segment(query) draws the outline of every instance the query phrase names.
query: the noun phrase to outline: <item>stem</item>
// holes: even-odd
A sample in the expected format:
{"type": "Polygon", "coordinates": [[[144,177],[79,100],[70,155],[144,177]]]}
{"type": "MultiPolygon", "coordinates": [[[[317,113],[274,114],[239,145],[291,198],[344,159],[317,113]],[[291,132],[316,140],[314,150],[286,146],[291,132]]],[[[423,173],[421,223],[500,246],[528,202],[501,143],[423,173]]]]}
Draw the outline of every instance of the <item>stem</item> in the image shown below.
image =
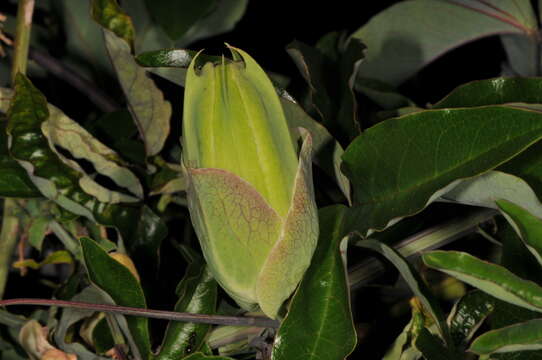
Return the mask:
{"type": "Polygon", "coordinates": [[[69,308],[75,308],[88,310],[92,310],[109,313],[128,315],[150,318],[197,323],[224,325],[249,326],[268,328],[278,328],[280,324],[277,320],[261,317],[242,317],[215,315],[198,314],[158,310],[154,310],[113,305],[87,303],[85,302],[42,299],[20,298],[21,299],[0,300],[0,306],[19,305],[34,305],[55,306],[69,308]]]}
{"type": "MultiPolygon", "coordinates": [[[[496,210],[488,209],[474,211],[469,217],[453,220],[447,223],[435,226],[413,235],[399,242],[394,247],[400,254],[406,258],[411,258],[419,256],[422,252],[442,247],[466,235],[477,232],[480,224],[492,219],[497,214],[496,210]]],[[[375,258],[370,258],[363,262],[350,268],[349,271],[349,283],[351,289],[355,289],[365,285],[380,275],[384,269],[383,265],[375,258]]]]}
{"type": "MultiPolygon", "coordinates": [[[[2,222],[2,227],[0,231],[0,299],[3,298],[10,266],[10,261],[17,239],[17,233],[19,226],[19,219],[14,214],[17,207],[14,199],[5,198],[4,203],[2,222]]],[[[19,0],[18,7],[13,62],[11,72],[11,81],[13,85],[17,73],[26,73],[30,35],[34,5],[34,0],[19,0]]]]}
{"type": "Polygon", "coordinates": [[[5,199],[4,204],[2,221],[0,233],[0,300],[3,298],[7,282],[10,266],[11,268],[11,259],[16,245],[19,226],[19,219],[15,216],[15,212],[17,209],[17,205],[13,199],[5,199]]]}
{"type": "Polygon", "coordinates": [[[18,5],[16,24],[16,33],[15,37],[13,62],[11,72],[11,79],[13,84],[16,75],[20,72],[25,75],[27,66],[29,46],[33,12],[34,8],[34,0],[19,0],[18,5]]]}

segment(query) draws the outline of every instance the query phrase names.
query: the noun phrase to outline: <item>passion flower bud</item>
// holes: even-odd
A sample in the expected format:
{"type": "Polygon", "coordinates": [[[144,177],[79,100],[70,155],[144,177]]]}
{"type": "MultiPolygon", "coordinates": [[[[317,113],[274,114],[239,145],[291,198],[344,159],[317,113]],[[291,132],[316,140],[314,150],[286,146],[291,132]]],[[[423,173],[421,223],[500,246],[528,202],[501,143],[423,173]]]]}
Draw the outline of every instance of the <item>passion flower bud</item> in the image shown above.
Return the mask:
{"type": "Polygon", "coordinates": [[[192,221],[211,272],[224,289],[245,309],[254,310],[258,305],[267,316],[275,318],[281,305],[293,292],[310,263],[318,238],[318,222],[312,182],[311,157],[311,137],[306,133],[299,155],[278,97],[270,80],[256,62],[242,50],[230,47],[234,60],[224,59],[219,63],[208,62],[197,70],[195,64],[197,58],[192,61],[186,75],[183,122],[183,161],[188,183],[188,204],[192,221]]]}

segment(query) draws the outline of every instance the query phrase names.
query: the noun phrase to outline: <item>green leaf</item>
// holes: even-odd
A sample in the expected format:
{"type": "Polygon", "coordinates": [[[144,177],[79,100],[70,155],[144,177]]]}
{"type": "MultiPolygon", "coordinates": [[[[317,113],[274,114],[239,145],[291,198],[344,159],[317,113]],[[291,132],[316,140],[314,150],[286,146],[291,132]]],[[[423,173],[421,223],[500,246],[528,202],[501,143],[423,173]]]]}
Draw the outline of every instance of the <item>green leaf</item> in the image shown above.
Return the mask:
{"type": "Polygon", "coordinates": [[[445,320],[444,315],[438,303],[418,273],[406,259],[401,256],[397,251],[380,241],[369,239],[356,242],[356,246],[362,247],[377,252],[393,263],[411,289],[415,296],[417,296],[427,312],[431,315],[437,326],[439,332],[446,343],[450,343],[450,335],[448,327],[445,320]]]}
{"type": "Polygon", "coordinates": [[[360,38],[370,50],[365,61],[359,69],[360,76],[380,80],[396,86],[444,53],[467,42],[497,34],[522,34],[527,31],[536,29],[536,25],[528,22],[528,18],[518,18],[522,8],[514,11],[513,7],[520,3],[501,0],[488,5],[484,2],[467,2],[459,0],[454,1],[412,0],[397,3],[373,17],[369,22],[354,33],[353,37],[360,38]],[[512,19],[503,22],[499,7],[513,12],[512,19]]]}
{"type": "Polygon", "coordinates": [[[447,193],[441,196],[442,199],[468,205],[485,207],[498,209],[497,201],[500,199],[511,201],[521,206],[536,216],[542,217],[542,205],[529,185],[524,181],[516,176],[497,171],[491,171],[476,177],[464,180],[447,193]]]}
{"type": "Polygon", "coordinates": [[[347,207],[342,206],[327,207],[320,211],[320,224],[321,230],[318,245],[311,264],[291,301],[288,314],[283,321],[276,337],[272,355],[272,360],[307,359],[333,360],[344,359],[352,352],[356,344],[356,334],[353,326],[345,268],[339,247],[344,251],[347,239],[343,240],[344,232],[344,219],[347,207]]]}
{"type": "Polygon", "coordinates": [[[542,350],[542,319],[535,319],[525,322],[516,324],[503,328],[486,332],[474,340],[469,349],[469,351],[480,355],[498,353],[513,352],[529,350],[542,350]]]}
{"type": "Polygon", "coordinates": [[[188,356],[182,359],[183,360],[234,360],[233,358],[222,356],[204,355],[203,353],[199,352],[188,356]]]}
{"type": "Polygon", "coordinates": [[[170,118],[172,113],[171,104],[165,100],[162,93],[147,75],[146,71],[137,64],[133,57],[127,44],[114,34],[104,29],[104,34],[106,42],[106,46],[120,83],[128,102],[129,109],[135,121],[142,139],[143,139],[147,156],[152,156],[158,154],[162,148],[169,133],[170,129],[170,118]]]}
{"type": "Polygon", "coordinates": [[[470,341],[472,337],[486,319],[495,309],[495,300],[486,294],[478,290],[475,290],[468,293],[457,301],[450,313],[448,320],[451,335],[455,345],[461,348],[465,347],[470,341]]]}
{"type": "Polygon", "coordinates": [[[422,255],[424,263],[428,266],[448,274],[489,294],[497,298],[507,302],[533,311],[542,312],[542,288],[533,282],[520,278],[501,266],[483,261],[469,254],[455,251],[434,251],[422,255]]]}
{"type": "Polygon", "coordinates": [[[148,206],[144,205],[141,209],[137,223],[132,225],[134,230],[131,237],[125,243],[132,260],[136,263],[144,284],[149,286],[151,282],[155,282],[160,262],[159,251],[162,242],[168,234],[168,230],[164,220],[153,212],[148,206]]]}
{"type": "Polygon", "coordinates": [[[17,261],[13,264],[13,268],[21,268],[28,267],[35,270],[39,269],[44,266],[50,264],[73,264],[73,259],[69,252],[65,250],[59,250],[50,254],[42,261],[38,263],[32,259],[28,259],[17,261]]]}
{"type": "Polygon", "coordinates": [[[536,259],[542,267],[542,212],[537,212],[538,217],[524,207],[520,206],[513,202],[501,199],[497,201],[497,204],[509,222],[513,226],[527,248],[536,259]]]}
{"type": "Polygon", "coordinates": [[[39,251],[41,251],[43,241],[46,235],[49,226],[50,218],[48,217],[38,217],[33,219],[29,228],[28,233],[28,243],[39,251]]]}
{"type": "Polygon", "coordinates": [[[158,164],[156,165],[161,165],[159,169],[153,176],[151,182],[151,190],[150,195],[165,194],[172,194],[176,192],[186,191],[187,187],[187,182],[183,174],[180,165],[167,163],[158,164]]]}
{"type": "MultiPolygon", "coordinates": [[[[216,305],[217,295],[217,284],[205,264],[198,260],[190,264],[187,269],[184,277],[179,284],[177,288],[177,293],[179,298],[173,311],[206,314],[214,314],[216,305]]],[[[211,326],[206,324],[184,323],[171,321],[168,326],[159,352],[155,359],[158,360],[169,360],[178,359],[200,350],[201,347],[211,326]]]]}
{"type": "MultiPolygon", "coordinates": [[[[62,350],[69,353],[73,353],[77,355],[78,359],[83,360],[106,360],[109,358],[99,357],[94,353],[90,351],[80,343],[70,341],[70,330],[74,324],[82,320],[91,316],[94,312],[93,310],[76,309],[72,308],[67,308],[62,311],[58,324],[55,328],[54,335],[54,340],[57,346],[62,350]]],[[[88,286],[70,300],[81,301],[97,304],[104,303],[103,299],[100,295],[98,289],[88,286]]]]}
{"type": "MultiPolygon", "coordinates": [[[[146,308],[146,304],[144,295],[139,283],[127,268],[112,258],[92,240],[83,236],[80,240],[85,265],[87,269],[90,281],[109,295],[114,300],[117,305],[141,308],[146,308]]],[[[148,326],[148,319],[139,317],[127,317],[126,320],[140,352],[144,358],[148,357],[151,351],[150,344],[150,336],[148,326]]]]}
{"type": "Polygon", "coordinates": [[[8,133],[11,138],[10,150],[13,156],[26,170],[30,178],[45,196],[71,212],[88,218],[103,225],[117,227],[124,238],[129,238],[133,230],[133,225],[138,208],[120,204],[103,203],[97,198],[85,192],[80,185],[80,179],[84,176],[62,162],[50,148],[48,142],[41,129],[42,124],[49,118],[49,112],[45,98],[23,74],[16,77],[15,92],[8,114],[8,133]]]}
{"type": "Polygon", "coordinates": [[[477,108],[434,110],[420,112],[382,122],[367,130],[350,144],[343,156],[343,169],[353,184],[357,227],[363,236],[370,229],[383,229],[405,216],[412,215],[420,211],[431,202],[457,184],[457,180],[474,176],[490,170],[513,157],[542,137],[541,113],[499,106],[477,108]]]}
{"type": "MultiPolygon", "coordinates": [[[[0,197],[32,198],[42,196],[40,192],[29,178],[25,169],[14,159],[10,156],[7,143],[7,139],[6,128],[7,122],[4,117],[0,117],[0,197]]],[[[0,107],[0,111],[4,112],[5,108],[0,107]]],[[[2,95],[2,90],[0,87],[0,98],[2,95]]]]}
{"type": "Polygon", "coordinates": [[[311,47],[303,43],[296,41],[287,46],[287,50],[308,84],[310,102],[323,124],[334,132],[339,138],[350,139],[359,133],[359,125],[357,121],[357,104],[352,90],[359,66],[364,56],[365,46],[357,39],[346,39],[337,33],[332,33],[320,40],[320,49],[311,47]]]}
{"type": "Polygon", "coordinates": [[[299,105],[285,97],[280,97],[281,103],[287,121],[290,128],[302,127],[309,131],[313,140],[313,162],[319,166],[328,175],[334,179],[349,203],[351,203],[350,187],[350,183],[348,179],[341,171],[340,166],[342,161],[341,157],[344,151],[339,143],[328,131],[325,127],[317,122],[306,113],[299,105]]]}
{"type": "Polygon", "coordinates": [[[170,49],[163,49],[144,52],[136,56],[135,58],[138,64],[145,67],[165,67],[184,68],[188,68],[191,62],[196,55],[198,55],[198,59],[201,63],[212,62],[219,62],[223,58],[216,56],[210,56],[203,53],[198,54],[198,51],[183,49],[172,48],[170,49]]]}
{"type": "Polygon", "coordinates": [[[146,4],[149,11],[155,20],[172,40],[176,40],[180,38],[193,26],[216,7],[217,0],[205,0],[196,2],[188,0],[184,0],[172,2],[167,0],[145,0],[146,4]]]}
{"type": "Polygon", "coordinates": [[[104,28],[112,32],[117,36],[122,39],[128,44],[130,49],[132,49],[134,45],[135,30],[131,18],[122,11],[116,0],[92,0],[91,14],[93,19],[104,28]]]}
{"type": "Polygon", "coordinates": [[[454,352],[445,346],[441,339],[437,336],[431,333],[428,329],[424,327],[420,331],[420,332],[416,338],[414,345],[423,355],[425,359],[438,360],[462,360],[464,357],[459,354],[454,352]]]}
{"type": "Polygon", "coordinates": [[[501,104],[518,102],[527,103],[542,103],[542,93],[539,91],[542,86],[542,79],[538,78],[499,78],[475,81],[459,86],[441,100],[432,106],[434,109],[465,107],[472,107],[501,104]]]}

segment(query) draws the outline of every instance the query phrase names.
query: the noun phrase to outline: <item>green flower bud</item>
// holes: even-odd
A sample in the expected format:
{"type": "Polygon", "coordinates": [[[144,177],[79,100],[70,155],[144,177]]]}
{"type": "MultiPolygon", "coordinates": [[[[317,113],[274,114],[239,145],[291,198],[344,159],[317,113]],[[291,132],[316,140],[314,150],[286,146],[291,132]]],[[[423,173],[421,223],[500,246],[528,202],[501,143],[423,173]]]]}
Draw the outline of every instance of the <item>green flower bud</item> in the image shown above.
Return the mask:
{"type": "Polygon", "coordinates": [[[250,56],[241,50],[230,47],[234,60],[224,59],[218,64],[208,62],[200,69],[196,69],[193,59],[186,76],[183,122],[183,161],[188,182],[188,204],[192,220],[207,262],[214,276],[224,289],[245,309],[252,310],[259,306],[266,315],[275,318],[282,303],[291,295],[310,263],[318,238],[318,222],[312,182],[311,157],[312,138],[306,133],[299,155],[275,89],[266,74],[250,56]]]}

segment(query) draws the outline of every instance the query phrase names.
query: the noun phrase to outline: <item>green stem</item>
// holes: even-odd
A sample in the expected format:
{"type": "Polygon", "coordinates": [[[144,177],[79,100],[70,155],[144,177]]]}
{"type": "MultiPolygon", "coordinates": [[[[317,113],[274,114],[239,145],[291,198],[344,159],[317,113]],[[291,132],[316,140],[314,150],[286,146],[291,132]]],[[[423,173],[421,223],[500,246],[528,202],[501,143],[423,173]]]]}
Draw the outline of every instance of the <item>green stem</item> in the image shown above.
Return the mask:
{"type": "Polygon", "coordinates": [[[3,298],[7,282],[8,275],[11,264],[11,258],[17,242],[17,235],[19,228],[19,220],[14,213],[17,209],[17,205],[13,199],[5,199],[4,204],[2,221],[0,233],[0,300],[3,298]]]}
{"type": "MultiPolygon", "coordinates": [[[[11,257],[17,241],[17,232],[19,228],[19,219],[13,214],[17,207],[15,200],[7,198],[4,201],[4,205],[2,221],[2,227],[0,231],[0,299],[2,299],[5,291],[10,264],[11,257]]],[[[11,72],[11,81],[14,85],[15,78],[18,73],[26,74],[30,36],[34,6],[34,0],[19,0],[18,8],[13,60],[11,72]]]]}
{"type": "Polygon", "coordinates": [[[25,75],[27,66],[32,20],[34,5],[34,0],[19,0],[18,7],[15,39],[14,46],[13,62],[11,72],[11,79],[13,84],[16,75],[20,72],[25,75]]]}

